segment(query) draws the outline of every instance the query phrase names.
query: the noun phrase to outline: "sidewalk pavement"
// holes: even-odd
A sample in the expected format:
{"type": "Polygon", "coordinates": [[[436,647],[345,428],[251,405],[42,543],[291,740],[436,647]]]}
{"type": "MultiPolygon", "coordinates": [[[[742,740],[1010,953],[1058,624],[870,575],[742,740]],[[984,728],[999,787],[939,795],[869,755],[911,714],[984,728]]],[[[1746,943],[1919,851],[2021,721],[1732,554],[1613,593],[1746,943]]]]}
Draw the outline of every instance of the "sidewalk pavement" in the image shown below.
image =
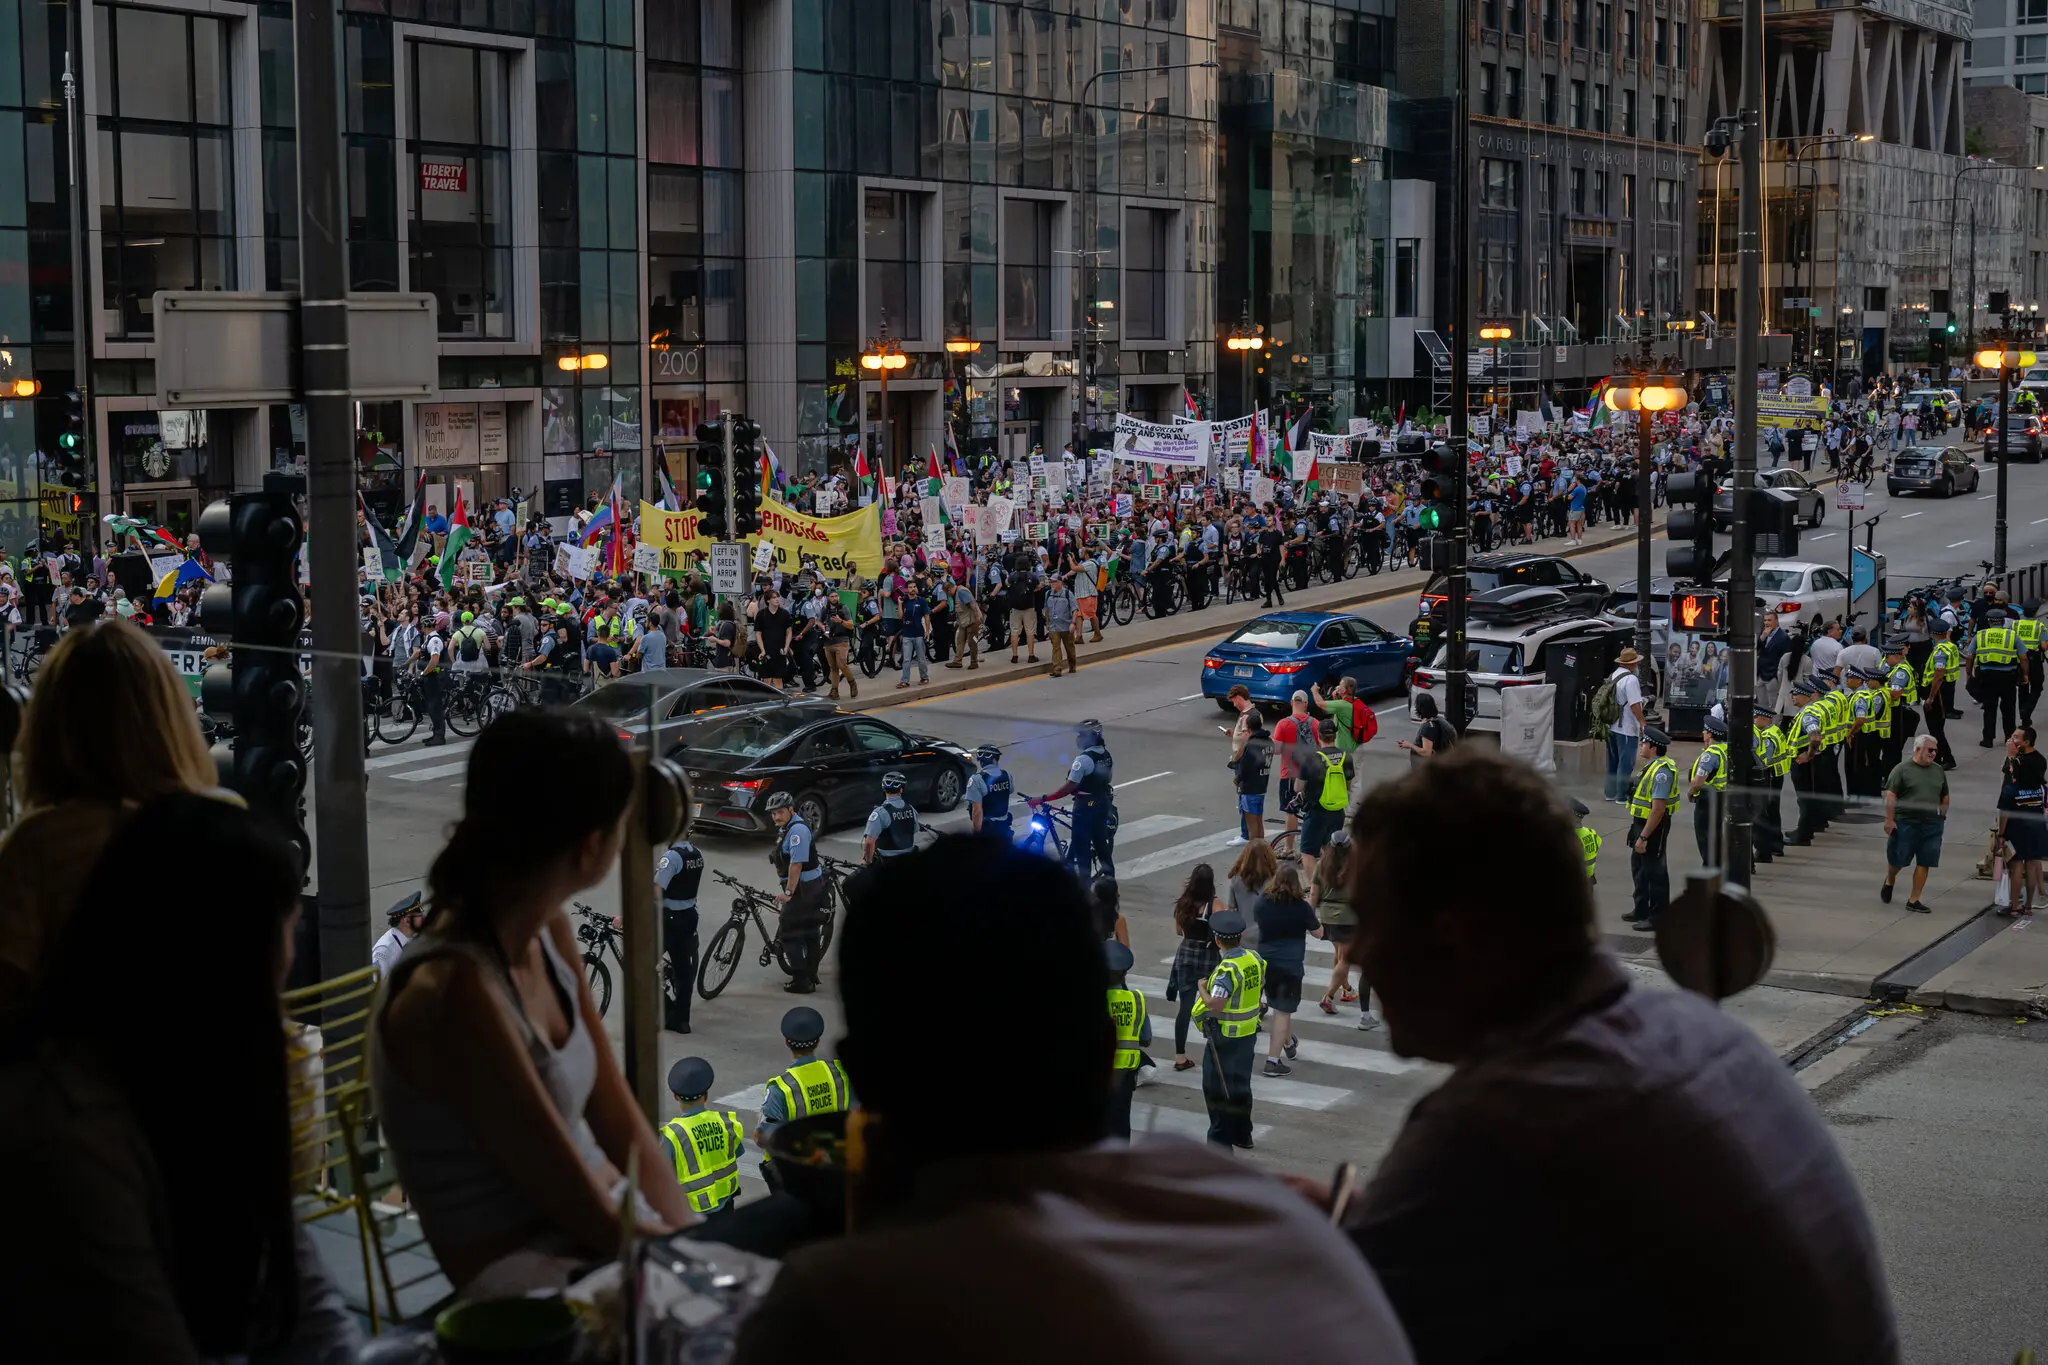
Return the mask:
{"type": "MultiPolygon", "coordinates": [[[[1237,627],[1266,613],[1263,606],[1246,600],[1227,604],[1218,596],[1200,611],[1181,610],[1157,621],[1137,613],[1128,625],[1110,625],[1101,643],[1091,645],[1077,635],[1076,652],[1080,667],[1183,644],[1220,639],[1237,627]]],[[[931,665],[932,682],[897,690],[898,672],[885,667],[873,680],[861,678],[862,696],[844,703],[848,709],[870,711],[1051,673],[1050,641],[1037,646],[1039,662],[1010,663],[1004,651],[984,652],[978,669],[949,670],[944,664],[931,665]]],[[[1362,573],[1336,584],[1315,580],[1306,591],[1286,590],[1286,611],[1348,611],[1378,602],[1399,601],[1401,608],[1382,624],[1403,631],[1414,616],[1414,600],[1432,575],[1418,570],[1385,571],[1372,577],[1362,573]]],[[[1529,546],[1501,547],[1571,559],[1635,542],[1635,528],[1604,524],[1590,530],[1580,545],[1567,549],[1563,538],[1542,539],[1529,546]]],[[[1660,509],[1652,523],[1653,535],[1662,535],[1663,517],[1660,509]]]]}
{"type": "MultiPolygon", "coordinates": [[[[1949,722],[1959,766],[1949,773],[1951,804],[1940,864],[1929,876],[1923,897],[1931,915],[1905,910],[1912,873],[1903,870],[1891,904],[1878,898],[1887,865],[1882,803],[1851,811],[1807,847],[1793,848],[1756,871],[1753,889],[1770,916],[1777,940],[1774,962],[1758,992],[1774,987],[1849,997],[1945,1006],[1977,1013],[2041,1014],[2048,1003],[2048,925],[2034,931],[1992,912],[1993,883],[1976,875],[1994,828],[2004,749],[1977,747],[1978,714],[1972,705],[1964,720],[1949,722]]],[[[1656,962],[1654,939],[1622,922],[1632,903],[1625,809],[1601,802],[1598,781],[1573,775],[1565,786],[1593,809],[1585,821],[1604,836],[1597,891],[1601,926],[1610,948],[1641,965],[1656,962]]],[[[1690,802],[1681,812],[1668,845],[1673,896],[1683,891],[1686,874],[1700,867],[1690,802]]],[[[1670,753],[1686,774],[1700,746],[1681,742],[1670,753]]],[[[1796,825],[1796,806],[1788,784],[1781,800],[1786,830],[1796,825]]]]}

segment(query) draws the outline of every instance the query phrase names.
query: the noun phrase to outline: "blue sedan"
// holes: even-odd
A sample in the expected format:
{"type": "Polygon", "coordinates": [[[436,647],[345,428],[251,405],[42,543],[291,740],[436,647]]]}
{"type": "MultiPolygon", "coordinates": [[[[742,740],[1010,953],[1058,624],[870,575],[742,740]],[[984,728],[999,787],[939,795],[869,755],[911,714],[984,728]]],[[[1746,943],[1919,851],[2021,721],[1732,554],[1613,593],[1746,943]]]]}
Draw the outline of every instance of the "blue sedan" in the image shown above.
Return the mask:
{"type": "Polygon", "coordinates": [[[1363,617],[1315,612],[1280,612],[1263,615],[1245,624],[1205,654],[1202,670],[1202,692],[1228,711],[1227,695],[1233,686],[1244,685],[1256,701],[1285,708],[1294,692],[1321,683],[1327,691],[1342,677],[1351,677],[1360,696],[1402,689],[1415,662],[1412,638],[1391,633],[1363,617]]]}

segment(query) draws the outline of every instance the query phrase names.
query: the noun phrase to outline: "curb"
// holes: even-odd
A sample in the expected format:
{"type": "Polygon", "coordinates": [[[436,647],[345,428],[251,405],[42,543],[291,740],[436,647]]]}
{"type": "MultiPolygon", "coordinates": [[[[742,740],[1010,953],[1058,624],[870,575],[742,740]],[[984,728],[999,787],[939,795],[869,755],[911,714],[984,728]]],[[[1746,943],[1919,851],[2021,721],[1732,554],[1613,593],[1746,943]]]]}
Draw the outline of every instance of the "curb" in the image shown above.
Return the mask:
{"type": "Polygon", "coordinates": [[[1907,997],[1908,1003],[1958,1012],[1991,1016],[2019,1017],[2036,1020],[2048,1019],[2048,995],[2039,994],[2029,997],[1986,995],[1957,991],[1917,991],[1907,997]]]}
{"type": "MultiPolygon", "coordinates": [[[[1004,665],[996,675],[980,678],[962,677],[918,685],[897,693],[892,683],[889,692],[871,699],[865,696],[840,702],[849,711],[872,711],[948,696],[1006,683],[1051,674],[1050,662],[1004,665]]],[[[1217,637],[1219,625],[1226,629],[1249,622],[1264,613],[1262,609],[1243,615],[1202,613],[1204,624],[1137,641],[1111,644],[1126,627],[1119,627],[1100,644],[1091,648],[1081,663],[1105,662],[1217,637]]],[[[1419,589],[1429,581],[1426,574],[1398,588],[1390,578],[1386,590],[1361,597],[1344,597],[1306,609],[1324,611],[1336,611],[1394,598],[1419,589]]],[[[1633,543],[1637,537],[1634,529],[1603,539],[1589,536],[1582,544],[1555,557],[1571,559],[1633,543]]],[[[877,687],[888,673],[886,669],[872,681],[877,687]]],[[[1653,534],[1662,530],[1662,520],[1652,522],[1653,534]]]]}

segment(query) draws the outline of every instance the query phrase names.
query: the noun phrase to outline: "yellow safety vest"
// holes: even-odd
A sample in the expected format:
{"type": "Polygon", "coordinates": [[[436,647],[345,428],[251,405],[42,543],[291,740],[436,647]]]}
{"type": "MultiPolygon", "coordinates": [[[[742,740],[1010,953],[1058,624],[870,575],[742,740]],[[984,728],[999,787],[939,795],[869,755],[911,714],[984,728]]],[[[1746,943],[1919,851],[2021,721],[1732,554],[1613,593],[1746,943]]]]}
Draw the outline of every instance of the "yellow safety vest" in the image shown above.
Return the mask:
{"type": "Polygon", "coordinates": [[[1880,739],[1889,739],[1891,734],[1892,716],[1892,704],[1889,691],[1881,688],[1865,688],[1866,693],[1872,698],[1867,729],[1880,739]]]}
{"type": "Polygon", "coordinates": [[[1804,724],[1805,718],[1811,715],[1818,727],[1819,749],[1824,751],[1834,743],[1831,737],[1831,718],[1832,710],[1823,699],[1817,699],[1800,710],[1798,717],[1800,724],[1799,744],[1802,752],[1808,742],[1804,724]]]}
{"type": "Polygon", "coordinates": [[[2014,629],[2003,627],[1988,627],[1977,632],[1975,639],[1975,662],[1979,667],[2003,668],[2016,666],[2018,659],[2018,641],[2014,629]]]}
{"type": "Polygon", "coordinates": [[[1918,683],[1909,664],[1902,663],[1890,669],[1887,678],[1887,686],[1891,692],[1897,693],[1896,701],[1900,704],[1909,705],[1917,704],[1919,698],[1918,683]]]}
{"type": "Polygon", "coordinates": [[[1107,993],[1108,1009],[1116,1031],[1116,1048],[1114,1066],[1116,1070],[1134,1070],[1142,1064],[1140,1038],[1147,1019],[1146,1006],[1142,994],[1126,988],[1110,988],[1107,993]]]}
{"type": "Polygon", "coordinates": [[[1847,742],[1854,720],[1853,707],[1846,693],[1841,691],[1833,691],[1819,699],[1825,706],[1828,719],[1828,743],[1838,746],[1847,742]]]}
{"type": "Polygon", "coordinates": [[[743,1132],[737,1116],[728,1111],[704,1110],[672,1119],[662,1127],[674,1144],[677,1178],[689,1207],[700,1214],[710,1212],[737,1194],[739,1179],[739,1149],[743,1132]]]}
{"type": "Polygon", "coordinates": [[[1806,738],[1800,718],[1804,713],[1803,709],[1786,720],[1780,730],[1780,742],[1781,752],[1777,774],[1781,776],[1788,774],[1793,763],[1806,746],[1806,738]]]}
{"type": "Polygon", "coordinates": [[[1222,958],[1210,979],[1211,992],[1221,987],[1228,995],[1221,1012],[1210,1011],[1207,992],[1197,998],[1191,1015],[1199,1026],[1204,1018],[1214,1013],[1220,1035],[1227,1038],[1247,1037],[1257,1033],[1259,1005],[1266,974],[1265,962],[1253,951],[1240,948],[1232,950],[1222,958]]]}
{"type": "Polygon", "coordinates": [[[1689,780],[1699,780],[1701,762],[1709,755],[1717,756],[1718,761],[1715,773],[1706,779],[1706,787],[1716,791],[1725,791],[1728,780],[1728,753],[1725,741],[1717,741],[1707,745],[1694,760],[1689,773],[1689,780]]]}
{"type": "Polygon", "coordinates": [[[1922,676],[1922,686],[1931,689],[1936,670],[1942,671],[1948,681],[1953,681],[1960,669],[1960,650],[1952,641],[1936,642],[1922,676]]]}
{"type": "Polygon", "coordinates": [[[2039,619],[2024,615],[2016,623],[2014,628],[2022,648],[2030,652],[2040,652],[2042,648],[2042,623],[2039,619]]]}
{"type": "Polygon", "coordinates": [[[1760,773],[1768,776],[1781,773],[1780,763],[1787,750],[1779,733],[1774,727],[1766,726],[1756,730],[1754,742],[1755,758],[1760,773]]]}
{"type": "Polygon", "coordinates": [[[1597,831],[1581,825],[1576,831],[1581,846],[1586,872],[1589,878],[1594,876],[1597,857],[1603,845],[1603,838],[1597,831]]]}
{"type": "Polygon", "coordinates": [[[1645,767],[1627,804],[1628,814],[1634,818],[1647,819],[1652,815],[1654,799],[1651,794],[1654,778],[1659,771],[1669,772],[1671,780],[1671,788],[1667,803],[1667,814],[1674,815],[1682,803],[1675,761],[1666,755],[1657,757],[1645,767]]]}
{"type": "Polygon", "coordinates": [[[818,1114],[844,1111],[852,1108],[851,1090],[840,1063],[835,1060],[815,1059],[795,1064],[766,1083],[767,1089],[783,1096],[786,1119],[792,1120],[818,1114]]]}

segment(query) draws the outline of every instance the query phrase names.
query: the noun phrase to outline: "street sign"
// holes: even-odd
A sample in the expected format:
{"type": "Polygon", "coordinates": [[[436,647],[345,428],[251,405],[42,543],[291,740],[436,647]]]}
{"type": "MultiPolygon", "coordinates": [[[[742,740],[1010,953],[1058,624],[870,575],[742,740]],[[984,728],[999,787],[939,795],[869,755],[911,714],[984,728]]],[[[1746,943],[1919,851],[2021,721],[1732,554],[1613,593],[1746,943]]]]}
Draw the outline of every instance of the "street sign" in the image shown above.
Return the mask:
{"type": "Polygon", "coordinates": [[[1792,311],[1808,309],[1813,306],[1813,300],[1808,297],[1785,297],[1782,301],[1783,310],[1792,311]]]}
{"type": "Polygon", "coordinates": [[[1676,631],[1699,634],[1718,634],[1724,630],[1726,594],[1724,590],[1703,588],[1674,591],[1670,600],[1671,628],[1676,631]]]}
{"type": "Polygon", "coordinates": [[[739,595],[745,592],[746,547],[738,543],[719,542],[712,546],[710,558],[712,592],[721,595],[739,595]]]}
{"type": "Polygon", "coordinates": [[[1863,510],[1866,504],[1866,485],[1858,481],[1845,481],[1837,486],[1837,494],[1835,506],[1838,510],[1863,510]]]}

